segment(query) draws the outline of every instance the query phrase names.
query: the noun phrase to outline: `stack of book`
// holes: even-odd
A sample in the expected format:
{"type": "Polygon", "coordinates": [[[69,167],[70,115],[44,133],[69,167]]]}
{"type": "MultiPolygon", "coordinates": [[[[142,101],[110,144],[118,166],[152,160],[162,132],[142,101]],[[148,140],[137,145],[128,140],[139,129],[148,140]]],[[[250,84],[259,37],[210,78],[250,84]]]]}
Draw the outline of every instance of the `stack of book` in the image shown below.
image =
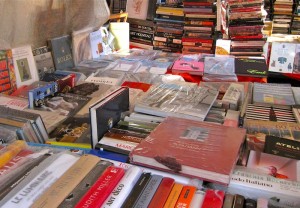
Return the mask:
{"type": "Polygon", "coordinates": [[[215,28],[216,20],[216,11],[214,3],[216,1],[212,0],[201,1],[193,0],[184,0],[183,3],[184,8],[183,9],[185,16],[184,35],[182,41],[183,48],[182,52],[187,54],[194,53],[214,53],[214,43],[213,36],[215,28]]]}
{"type": "Polygon", "coordinates": [[[161,50],[165,52],[177,52],[181,53],[182,47],[182,42],[184,19],[184,14],[182,6],[182,2],[178,3],[167,3],[157,5],[156,13],[156,17],[154,18],[155,26],[156,26],[155,30],[153,46],[154,46],[153,50],[161,50]]]}
{"type": "Polygon", "coordinates": [[[273,34],[277,33],[284,34],[289,34],[290,32],[290,27],[292,22],[293,12],[294,3],[293,0],[276,0],[273,4],[273,11],[274,9],[273,15],[274,13],[273,20],[273,28],[272,32],[273,34]]]}
{"type": "Polygon", "coordinates": [[[263,52],[263,47],[266,41],[262,32],[265,17],[266,13],[262,6],[263,6],[263,0],[247,1],[242,1],[228,0],[222,2],[223,17],[222,18],[224,22],[223,25],[225,33],[231,41],[231,47],[230,54],[237,56],[261,56],[263,52]]]}

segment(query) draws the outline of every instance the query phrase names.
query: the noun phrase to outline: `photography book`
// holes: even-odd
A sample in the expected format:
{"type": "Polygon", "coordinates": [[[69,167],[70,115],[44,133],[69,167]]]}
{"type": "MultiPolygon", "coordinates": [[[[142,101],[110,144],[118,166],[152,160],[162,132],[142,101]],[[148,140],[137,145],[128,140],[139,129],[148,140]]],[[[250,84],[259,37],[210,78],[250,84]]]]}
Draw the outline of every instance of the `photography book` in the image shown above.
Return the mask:
{"type": "Polygon", "coordinates": [[[206,180],[224,184],[228,184],[230,179],[231,174],[238,158],[239,150],[244,141],[246,132],[245,129],[221,126],[221,125],[173,117],[167,117],[160,125],[152,131],[148,137],[139,144],[130,154],[130,159],[132,163],[166,171],[193,177],[197,177],[206,180]]]}

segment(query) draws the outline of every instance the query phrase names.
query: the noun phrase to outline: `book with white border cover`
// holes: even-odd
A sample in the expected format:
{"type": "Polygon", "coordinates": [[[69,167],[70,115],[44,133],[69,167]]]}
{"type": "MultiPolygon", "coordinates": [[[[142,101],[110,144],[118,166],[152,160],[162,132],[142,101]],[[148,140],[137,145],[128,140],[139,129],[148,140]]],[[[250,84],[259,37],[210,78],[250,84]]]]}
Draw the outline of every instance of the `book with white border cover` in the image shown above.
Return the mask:
{"type": "Polygon", "coordinates": [[[149,0],[127,0],[126,9],[126,10],[128,13],[128,18],[134,18],[144,20],[146,20],[147,16],[149,0]]]}
{"type": "Polygon", "coordinates": [[[40,165],[33,169],[31,173],[17,186],[4,198],[0,201],[0,207],[20,208],[21,207],[30,207],[37,198],[61,176],[80,158],[77,156],[65,153],[61,153],[63,154],[54,155],[50,157],[43,161],[40,165]]]}
{"type": "Polygon", "coordinates": [[[17,47],[12,49],[13,61],[15,69],[16,78],[17,86],[18,88],[24,85],[29,85],[36,81],[39,81],[38,71],[36,65],[33,55],[31,46],[30,45],[26,45],[26,46],[17,47]]]}

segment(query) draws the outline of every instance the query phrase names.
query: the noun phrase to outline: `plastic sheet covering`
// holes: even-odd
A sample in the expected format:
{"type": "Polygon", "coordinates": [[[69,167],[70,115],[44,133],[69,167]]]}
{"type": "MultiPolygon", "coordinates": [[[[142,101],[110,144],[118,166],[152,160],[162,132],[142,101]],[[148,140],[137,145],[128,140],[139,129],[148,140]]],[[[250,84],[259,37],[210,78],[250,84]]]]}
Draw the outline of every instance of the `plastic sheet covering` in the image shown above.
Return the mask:
{"type": "Polygon", "coordinates": [[[110,14],[109,9],[105,0],[26,0],[1,0],[0,3],[0,48],[10,48],[27,44],[31,44],[33,48],[44,46],[48,39],[72,33],[73,31],[77,31],[89,27],[97,29],[105,23],[108,19],[110,14]]]}

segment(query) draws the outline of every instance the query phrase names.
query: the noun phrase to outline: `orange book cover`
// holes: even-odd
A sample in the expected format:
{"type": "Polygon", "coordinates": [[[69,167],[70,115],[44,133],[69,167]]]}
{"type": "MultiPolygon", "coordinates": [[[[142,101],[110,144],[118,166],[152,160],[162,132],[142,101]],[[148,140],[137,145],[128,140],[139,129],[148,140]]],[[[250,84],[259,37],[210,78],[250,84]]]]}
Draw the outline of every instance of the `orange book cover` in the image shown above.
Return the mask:
{"type": "Polygon", "coordinates": [[[184,186],[178,199],[175,206],[177,208],[185,207],[189,207],[196,191],[196,187],[192,186],[184,186]]]}
{"type": "Polygon", "coordinates": [[[168,197],[166,203],[165,203],[163,208],[173,208],[175,205],[178,199],[183,188],[183,185],[178,183],[175,183],[171,191],[171,192],[168,197]]]}

